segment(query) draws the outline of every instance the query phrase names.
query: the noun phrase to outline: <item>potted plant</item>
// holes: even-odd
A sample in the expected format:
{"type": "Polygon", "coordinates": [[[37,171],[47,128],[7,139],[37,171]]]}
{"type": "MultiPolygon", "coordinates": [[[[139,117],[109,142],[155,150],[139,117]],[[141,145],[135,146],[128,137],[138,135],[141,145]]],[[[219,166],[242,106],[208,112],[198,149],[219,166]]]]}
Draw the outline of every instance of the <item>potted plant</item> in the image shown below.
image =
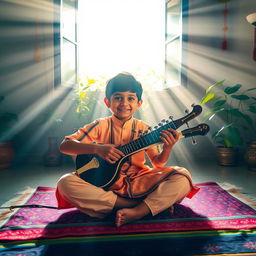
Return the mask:
{"type": "MultiPolygon", "coordinates": [[[[12,140],[12,129],[16,123],[19,117],[15,114],[7,111],[5,112],[0,113],[0,169],[4,169],[10,167],[15,154],[11,140],[12,140]]],[[[4,102],[5,97],[4,96],[0,96],[0,103],[4,102]]]]}
{"type": "Polygon", "coordinates": [[[224,86],[224,79],[210,86],[206,89],[205,94],[201,102],[202,106],[207,103],[209,110],[204,114],[207,118],[206,122],[208,122],[216,126],[219,122],[221,125],[217,127],[212,136],[217,145],[217,160],[220,165],[236,165],[238,160],[238,148],[244,144],[244,131],[250,129],[255,133],[255,122],[251,116],[251,115],[256,113],[256,98],[250,95],[252,91],[256,89],[256,88],[252,88],[243,90],[243,87],[240,83],[232,86],[224,86]]]}

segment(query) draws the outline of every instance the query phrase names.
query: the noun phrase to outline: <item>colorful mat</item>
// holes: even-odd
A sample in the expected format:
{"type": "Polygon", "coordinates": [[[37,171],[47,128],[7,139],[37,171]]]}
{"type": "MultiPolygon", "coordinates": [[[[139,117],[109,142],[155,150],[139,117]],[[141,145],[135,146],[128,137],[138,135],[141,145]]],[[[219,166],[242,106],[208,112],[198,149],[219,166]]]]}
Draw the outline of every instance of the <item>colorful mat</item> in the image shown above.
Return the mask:
{"type": "MultiPolygon", "coordinates": [[[[231,189],[227,191],[215,183],[196,184],[202,189],[193,199],[186,199],[180,204],[175,205],[175,210],[172,216],[168,210],[153,218],[145,218],[139,221],[117,228],[113,226],[114,215],[102,220],[91,218],[73,209],[61,210],[42,208],[24,208],[16,210],[3,222],[4,214],[0,215],[0,251],[0,256],[54,256],[58,255],[67,256],[73,255],[80,256],[100,256],[112,254],[123,256],[166,255],[178,256],[183,255],[189,256],[220,255],[256,255],[256,213],[254,209],[231,195],[233,190],[237,196],[237,191],[231,189]]],[[[38,187],[32,194],[29,190],[18,199],[27,204],[38,204],[48,206],[56,206],[54,194],[55,188],[38,187]]],[[[13,200],[12,204],[19,204],[22,202],[13,200]]]]}
{"type": "MultiPolygon", "coordinates": [[[[175,205],[172,216],[168,210],[154,217],[148,217],[136,222],[117,228],[114,225],[114,216],[110,216],[102,220],[89,217],[75,209],[60,210],[44,208],[22,208],[15,212],[0,229],[0,240],[20,240],[58,238],[72,236],[112,235],[168,232],[208,230],[225,230],[223,229],[241,230],[256,229],[256,211],[252,208],[233,196],[217,184],[212,182],[208,183],[196,184],[202,189],[191,199],[184,199],[181,204],[175,205]]],[[[55,188],[43,187],[38,187],[31,197],[27,200],[26,204],[36,204],[50,206],[56,206],[55,192],[55,188]]]]}

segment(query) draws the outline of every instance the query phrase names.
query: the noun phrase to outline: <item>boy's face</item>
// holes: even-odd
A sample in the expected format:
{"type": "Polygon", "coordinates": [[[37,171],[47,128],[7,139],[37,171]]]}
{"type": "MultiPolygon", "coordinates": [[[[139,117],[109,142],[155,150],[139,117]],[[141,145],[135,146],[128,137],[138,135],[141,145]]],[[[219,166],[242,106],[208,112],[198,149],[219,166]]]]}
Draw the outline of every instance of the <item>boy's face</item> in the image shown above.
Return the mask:
{"type": "Polygon", "coordinates": [[[137,97],[136,93],[135,93],[129,91],[125,92],[115,92],[111,97],[109,101],[106,97],[104,101],[107,107],[111,109],[112,113],[119,119],[125,122],[125,121],[129,120],[142,103],[142,100],[139,101],[137,97]]]}

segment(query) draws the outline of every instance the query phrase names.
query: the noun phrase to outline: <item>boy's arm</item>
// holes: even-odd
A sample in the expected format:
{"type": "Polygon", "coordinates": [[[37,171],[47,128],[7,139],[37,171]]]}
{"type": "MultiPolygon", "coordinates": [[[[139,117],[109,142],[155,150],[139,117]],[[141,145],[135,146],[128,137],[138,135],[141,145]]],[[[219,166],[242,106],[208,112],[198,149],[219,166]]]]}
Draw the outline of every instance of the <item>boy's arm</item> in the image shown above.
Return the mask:
{"type": "Polygon", "coordinates": [[[114,145],[110,144],[99,144],[81,143],[80,141],[72,139],[64,139],[61,144],[60,146],[60,150],[61,152],[69,155],[90,154],[96,154],[100,156],[102,158],[111,163],[114,163],[123,156],[124,156],[124,153],[118,150],[114,145]]]}
{"type": "Polygon", "coordinates": [[[160,154],[156,154],[155,151],[149,149],[148,151],[147,149],[147,153],[154,167],[164,167],[167,162],[170,156],[172,149],[175,144],[179,139],[179,133],[175,130],[169,128],[168,130],[165,130],[161,132],[161,137],[160,137],[163,142],[163,149],[161,153],[160,154]]]}
{"type": "Polygon", "coordinates": [[[96,154],[96,144],[82,143],[80,141],[73,139],[65,139],[61,142],[60,147],[60,151],[65,154],[71,155],[86,154],[96,154]]]}

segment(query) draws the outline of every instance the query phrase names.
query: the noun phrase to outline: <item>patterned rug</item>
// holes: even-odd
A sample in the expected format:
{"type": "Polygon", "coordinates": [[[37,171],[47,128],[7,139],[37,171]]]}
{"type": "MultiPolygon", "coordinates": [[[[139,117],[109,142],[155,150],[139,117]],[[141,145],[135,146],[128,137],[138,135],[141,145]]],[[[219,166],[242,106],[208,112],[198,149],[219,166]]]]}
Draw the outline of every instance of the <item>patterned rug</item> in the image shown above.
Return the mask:
{"type": "MultiPolygon", "coordinates": [[[[114,214],[102,220],[91,218],[79,212],[75,209],[61,210],[45,208],[26,208],[16,209],[12,212],[6,210],[0,211],[0,256],[82,256],[100,256],[112,254],[122,256],[167,255],[177,256],[234,255],[256,255],[256,219],[255,202],[245,198],[246,203],[241,201],[243,195],[238,193],[236,188],[228,186],[223,186],[210,182],[211,183],[196,184],[201,188],[199,193],[192,199],[186,199],[180,204],[176,204],[173,215],[168,210],[154,217],[148,217],[117,229],[114,225],[114,214]]],[[[55,188],[39,187],[34,191],[29,190],[13,201],[8,205],[33,204],[56,207],[55,188]]]]}
{"type": "MultiPolygon", "coordinates": [[[[116,228],[114,225],[114,214],[102,220],[89,217],[73,208],[73,209],[60,210],[45,208],[22,208],[13,213],[0,228],[0,240],[11,241],[37,239],[51,239],[65,237],[72,237],[110,235],[141,234],[167,232],[195,231],[228,230],[247,230],[256,228],[256,212],[253,208],[239,200],[217,184],[212,182],[207,183],[197,184],[201,189],[192,199],[184,199],[181,204],[175,205],[173,215],[168,210],[154,217],[147,217],[139,221],[116,228]]],[[[26,200],[26,204],[35,204],[49,206],[56,206],[55,192],[55,188],[43,187],[38,187],[34,193],[26,200]]]]}

